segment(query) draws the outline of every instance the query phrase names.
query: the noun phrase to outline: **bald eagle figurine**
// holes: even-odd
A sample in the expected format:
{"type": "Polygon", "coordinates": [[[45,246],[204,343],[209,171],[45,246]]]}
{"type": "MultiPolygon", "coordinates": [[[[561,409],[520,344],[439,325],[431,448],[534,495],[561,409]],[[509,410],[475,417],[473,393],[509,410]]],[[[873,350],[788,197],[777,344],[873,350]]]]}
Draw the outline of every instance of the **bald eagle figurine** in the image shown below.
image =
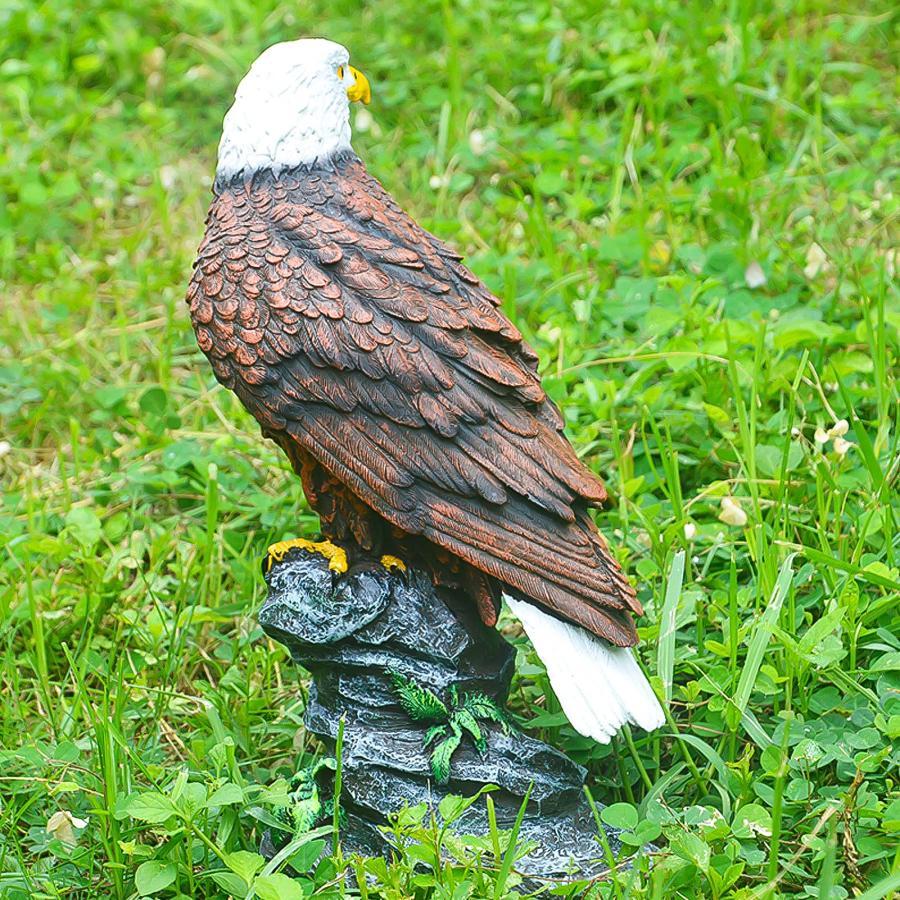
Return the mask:
{"type": "Polygon", "coordinates": [[[542,659],[565,712],[578,732],[606,743],[626,721],[651,730],[663,722],[662,709],[630,649],[638,640],[632,616],[643,610],[588,513],[608,497],[601,481],[581,463],[563,433],[563,419],[541,387],[536,355],[501,311],[498,300],[462,263],[459,255],[409,218],[351,149],[350,102],[370,100],[370,86],[343,46],[318,38],[274,45],[261,54],[241,82],[223,125],[212,201],[187,297],[198,342],[222,384],[234,391],[268,436],[284,450],[321,520],[322,542],[285,541],[268,548],[270,565],[296,546],[323,553],[338,574],[352,564],[423,567],[437,584],[462,589],[473,598],[486,625],[495,625],[503,595],[542,659]]]}

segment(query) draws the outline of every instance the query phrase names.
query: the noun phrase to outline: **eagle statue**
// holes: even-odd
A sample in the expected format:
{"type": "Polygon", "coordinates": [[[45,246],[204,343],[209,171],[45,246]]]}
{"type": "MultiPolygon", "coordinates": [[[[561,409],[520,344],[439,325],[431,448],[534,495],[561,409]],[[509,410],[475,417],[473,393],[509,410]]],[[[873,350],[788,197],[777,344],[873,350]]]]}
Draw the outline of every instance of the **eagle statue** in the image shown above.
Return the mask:
{"type": "Polygon", "coordinates": [[[500,309],[499,301],[461,261],[460,255],[412,220],[368,171],[351,147],[350,102],[370,100],[370,86],[343,46],[321,38],[275,44],[260,55],[241,82],[223,124],[212,201],[187,296],[196,337],[219,382],[232,390],[287,456],[321,522],[322,541],[284,541],[269,548],[269,564],[296,546],[323,553],[337,574],[358,563],[425,569],[436,584],[461,588],[474,599],[484,623],[494,626],[503,596],[527,633],[574,728],[605,743],[628,721],[650,730],[663,723],[662,708],[632,654],[637,635],[632,616],[643,612],[633,589],[600,535],[588,511],[606,500],[605,486],[579,459],[563,434],[563,419],[540,385],[536,355],[500,309]]]}

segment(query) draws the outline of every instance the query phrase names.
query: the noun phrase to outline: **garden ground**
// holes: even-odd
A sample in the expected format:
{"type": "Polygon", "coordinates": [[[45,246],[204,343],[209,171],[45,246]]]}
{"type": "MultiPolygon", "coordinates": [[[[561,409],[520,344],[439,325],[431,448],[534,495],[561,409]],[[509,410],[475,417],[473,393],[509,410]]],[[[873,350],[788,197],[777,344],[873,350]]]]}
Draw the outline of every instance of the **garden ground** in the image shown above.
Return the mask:
{"type": "MultiPolygon", "coordinates": [[[[460,843],[413,809],[394,827],[417,840],[391,862],[330,858],[294,881],[255,853],[289,776],[323,752],[301,727],[307,680],[258,629],[259,556],[270,541],[316,531],[296,478],[231,395],[216,385],[188,324],[183,295],[204,218],[221,120],[238,79],[264,45],[314,32],[344,42],[373,85],[373,105],[355,112],[355,145],[375,175],[424,226],[460,247],[540,354],[547,391],[565,408],[568,432],[580,455],[605,478],[615,501],[597,520],[640,592],[641,658],[671,716],[653,735],[627,731],[609,747],[580,738],[560,714],[541,667],[511,619],[503,622],[520,655],[512,709],[531,733],[559,745],[588,768],[590,790],[637,846],[650,838],[660,850],[591,888],[593,897],[886,897],[899,886],[896,739],[900,731],[897,517],[897,359],[900,312],[893,280],[897,234],[894,26],[887,4],[792,0],[782,3],[499,0],[281,3],[197,0],[156,3],[9,1],[0,12],[0,474],[4,489],[0,523],[0,897],[337,897],[346,868],[359,897],[503,898],[518,881],[506,834],[460,843]]],[[[295,868],[304,869],[332,839],[326,828],[296,840],[295,868]]]]}

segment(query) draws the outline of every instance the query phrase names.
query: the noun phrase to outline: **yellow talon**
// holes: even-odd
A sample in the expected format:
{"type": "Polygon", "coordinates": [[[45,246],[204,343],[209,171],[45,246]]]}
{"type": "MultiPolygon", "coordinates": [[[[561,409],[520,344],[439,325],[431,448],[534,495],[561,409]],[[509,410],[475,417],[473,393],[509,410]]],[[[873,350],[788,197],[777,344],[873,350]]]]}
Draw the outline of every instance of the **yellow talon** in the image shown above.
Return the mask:
{"type": "Polygon", "coordinates": [[[275,543],[268,548],[267,565],[266,571],[270,571],[274,562],[281,562],[289,550],[297,548],[320,554],[329,561],[329,570],[341,574],[346,573],[348,569],[348,563],[345,550],[329,541],[315,542],[304,539],[294,539],[275,543]]]}
{"type": "Polygon", "coordinates": [[[399,571],[406,574],[407,568],[405,563],[399,558],[390,554],[386,554],[380,557],[380,562],[383,567],[389,571],[399,571]]]}

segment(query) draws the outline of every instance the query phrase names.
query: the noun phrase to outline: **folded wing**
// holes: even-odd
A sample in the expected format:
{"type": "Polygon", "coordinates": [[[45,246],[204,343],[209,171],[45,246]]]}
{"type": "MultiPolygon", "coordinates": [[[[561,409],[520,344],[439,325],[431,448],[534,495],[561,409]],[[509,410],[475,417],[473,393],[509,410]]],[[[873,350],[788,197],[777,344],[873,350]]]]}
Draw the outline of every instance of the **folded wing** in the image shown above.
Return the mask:
{"type": "Polygon", "coordinates": [[[198,338],[220,381],[234,390],[267,432],[289,435],[382,516],[406,532],[424,536],[554,613],[618,645],[637,641],[631,614],[641,608],[586,511],[607,497],[602,483],[580,462],[562,432],[562,419],[539,385],[534,354],[498,307],[499,302],[462,264],[458,256],[408,218],[355,158],[346,158],[329,170],[264,173],[218,186],[187,299],[198,338]]]}

